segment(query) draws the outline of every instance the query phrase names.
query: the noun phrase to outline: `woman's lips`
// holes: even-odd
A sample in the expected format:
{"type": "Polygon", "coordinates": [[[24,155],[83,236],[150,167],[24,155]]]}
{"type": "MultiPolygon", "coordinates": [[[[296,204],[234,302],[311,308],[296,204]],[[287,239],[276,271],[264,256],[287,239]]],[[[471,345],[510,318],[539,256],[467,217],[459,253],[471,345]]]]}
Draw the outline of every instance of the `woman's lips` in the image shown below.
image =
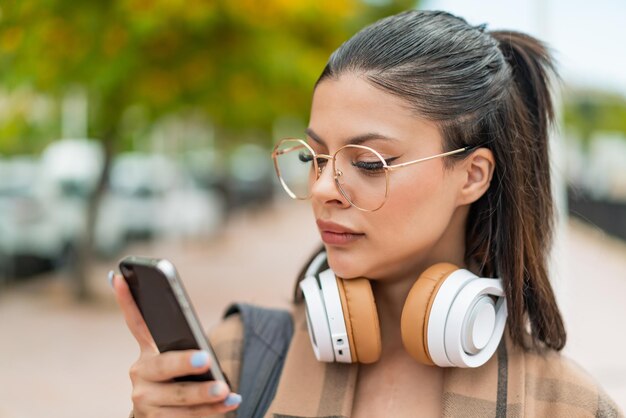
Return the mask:
{"type": "Polygon", "coordinates": [[[332,245],[343,245],[351,243],[360,238],[364,236],[364,234],[339,233],[335,233],[326,231],[320,231],[322,240],[325,244],[332,245]]]}
{"type": "Polygon", "coordinates": [[[349,244],[363,237],[365,234],[356,232],[344,226],[327,221],[317,220],[317,224],[321,235],[322,240],[325,244],[332,245],[344,245],[349,244]]]}

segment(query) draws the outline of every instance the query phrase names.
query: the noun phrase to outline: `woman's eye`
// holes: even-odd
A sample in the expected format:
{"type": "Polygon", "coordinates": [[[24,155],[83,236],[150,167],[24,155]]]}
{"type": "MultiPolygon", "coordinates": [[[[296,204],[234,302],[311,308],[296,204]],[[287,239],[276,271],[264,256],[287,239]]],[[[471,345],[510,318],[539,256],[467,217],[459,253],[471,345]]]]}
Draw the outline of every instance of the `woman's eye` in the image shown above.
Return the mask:
{"type": "Polygon", "coordinates": [[[304,163],[308,163],[312,161],[313,159],[313,157],[311,153],[304,152],[300,152],[299,155],[299,160],[304,163]]]}
{"type": "MultiPolygon", "coordinates": [[[[385,164],[381,160],[375,159],[377,160],[366,160],[356,161],[352,162],[352,165],[360,170],[369,174],[375,174],[379,172],[383,172],[385,164]]],[[[393,161],[397,159],[397,157],[385,160],[386,165],[390,165],[393,161]]]]}
{"type": "Polygon", "coordinates": [[[351,164],[356,167],[362,170],[369,171],[378,171],[382,170],[384,165],[381,161],[356,161],[351,164]]]}

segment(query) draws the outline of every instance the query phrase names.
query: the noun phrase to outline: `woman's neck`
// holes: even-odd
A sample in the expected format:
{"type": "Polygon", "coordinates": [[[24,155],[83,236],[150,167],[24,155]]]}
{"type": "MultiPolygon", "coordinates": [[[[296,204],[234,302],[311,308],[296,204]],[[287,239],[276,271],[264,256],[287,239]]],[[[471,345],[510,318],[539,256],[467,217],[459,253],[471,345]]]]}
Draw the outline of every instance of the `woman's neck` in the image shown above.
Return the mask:
{"type": "Polygon", "coordinates": [[[429,267],[439,262],[450,262],[461,268],[465,267],[464,259],[465,251],[464,233],[467,216],[467,208],[463,207],[456,210],[446,231],[429,253],[423,256],[421,261],[400,277],[390,280],[380,279],[371,281],[374,297],[376,301],[383,345],[383,354],[387,351],[393,352],[402,347],[400,327],[402,311],[409,292],[421,273],[429,267]]]}
{"type": "Polygon", "coordinates": [[[407,295],[412,285],[410,281],[394,281],[389,283],[380,281],[372,281],[372,288],[376,302],[380,325],[383,355],[394,352],[402,347],[402,343],[400,331],[400,323],[403,305],[407,295]]]}

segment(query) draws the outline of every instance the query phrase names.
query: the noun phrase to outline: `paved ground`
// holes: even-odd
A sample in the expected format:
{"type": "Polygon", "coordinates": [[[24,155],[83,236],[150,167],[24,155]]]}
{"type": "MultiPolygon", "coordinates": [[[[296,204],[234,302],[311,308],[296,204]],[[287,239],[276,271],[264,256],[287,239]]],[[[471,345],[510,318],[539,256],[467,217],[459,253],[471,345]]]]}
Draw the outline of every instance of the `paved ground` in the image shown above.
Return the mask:
{"type": "MultiPolygon", "coordinates": [[[[115,261],[94,266],[90,283],[97,296],[96,302],[88,305],[75,304],[68,296],[68,287],[63,277],[54,276],[26,282],[5,291],[0,295],[0,418],[79,417],[125,417],[130,407],[130,386],[126,371],[137,355],[135,343],[125,327],[106,282],[106,272],[115,265],[115,261]]],[[[131,248],[126,253],[167,257],[176,264],[205,326],[210,328],[229,301],[240,300],[270,305],[286,305],[290,299],[295,275],[318,241],[314,226],[306,204],[276,204],[272,209],[237,215],[220,236],[209,242],[171,242],[131,248]]],[[[576,223],[571,223],[565,228],[557,266],[560,273],[555,283],[565,315],[569,333],[567,352],[597,378],[622,408],[626,409],[626,361],[623,354],[626,338],[622,322],[626,316],[626,244],[608,239],[602,234],[576,223]]]]}

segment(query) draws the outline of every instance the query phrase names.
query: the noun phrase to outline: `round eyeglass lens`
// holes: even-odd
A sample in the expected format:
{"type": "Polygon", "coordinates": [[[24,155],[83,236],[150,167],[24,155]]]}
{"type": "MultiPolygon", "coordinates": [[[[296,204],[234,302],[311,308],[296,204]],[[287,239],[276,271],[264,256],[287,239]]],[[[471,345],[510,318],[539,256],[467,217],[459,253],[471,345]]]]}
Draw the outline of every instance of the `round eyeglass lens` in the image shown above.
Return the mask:
{"type": "Polygon", "coordinates": [[[290,196],[297,199],[308,199],[310,192],[309,185],[311,177],[315,176],[315,172],[312,152],[303,142],[296,140],[287,140],[280,143],[275,153],[275,163],[280,182],[290,196]]]}
{"type": "Polygon", "coordinates": [[[335,161],[335,168],[337,176],[337,183],[342,194],[355,206],[363,210],[372,211],[381,207],[386,199],[387,189],[387,174],[384,168],[385,164],[384,160],[379,156],[367,148],[356,145],[350,145],[342,149],[337,153],[335,161]]]}

